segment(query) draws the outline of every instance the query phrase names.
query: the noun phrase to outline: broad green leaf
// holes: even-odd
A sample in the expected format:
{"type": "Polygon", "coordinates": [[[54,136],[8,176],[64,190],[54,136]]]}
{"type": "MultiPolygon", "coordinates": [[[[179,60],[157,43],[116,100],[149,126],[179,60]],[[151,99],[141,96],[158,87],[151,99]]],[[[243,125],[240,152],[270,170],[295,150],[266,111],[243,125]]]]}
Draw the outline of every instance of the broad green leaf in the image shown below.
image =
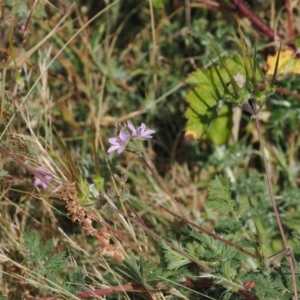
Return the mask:
{"type": "Polygon", "coordinates": [[[164,8],[164,0],[150,0],[152,1],[152,5],[156,8],[164,8]]]}
{"type": "Polygon", "coordinates": [[[207,135],[207,139],[211,141],[216,145],[221,145],[223,144],[229,139],[232,125],[232,111],[228,104],[224,104],[218,112],[218,116],[212,122],[207,135]]]}
{"type": "MultiPolygon", "coordinates": [[[[204,139],[212,141],[214,144],[219,145],[226,143],[230,136],[231,127],[232,127],[231,109],[229,105],[221,102],[222,106],[219,110],[218,105],[220,104],[219,100],[225,99],[225,92],[217,73],[217,72],[213,66],[209,70],[199,69],[194,72],[187,78],[186,82],[195,85],[188,94],[186,100],[189,104],[189,106],[185,113],[185,117],[187,118],[187,123],[185,129],[185,140],[195,140],[204,139]]],[[[238,55],[233,58],[228,58],[224,60],[228,70],[230,70],[232,76],[242,75],[246,77],[243,59],[241,55],[238,55]]],[[[229,84],[231,81],[228,72],[223,68],[218,68],[218,71],[225,84],[229,84]]],[[[263,78],[258,72],[257,77],[259,79],[263,78]]]]}

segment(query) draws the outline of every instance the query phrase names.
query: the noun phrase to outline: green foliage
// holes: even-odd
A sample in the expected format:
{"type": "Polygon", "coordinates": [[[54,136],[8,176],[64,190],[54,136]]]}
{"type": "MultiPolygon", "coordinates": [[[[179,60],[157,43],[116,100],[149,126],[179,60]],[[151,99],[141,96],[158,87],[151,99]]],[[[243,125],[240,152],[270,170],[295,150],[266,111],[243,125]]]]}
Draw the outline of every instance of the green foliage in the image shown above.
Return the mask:
{"type": "MultiPolygon", "coordinates": [[[[185,254],[189,255],[209,267],[208,273],[215,279],[214,283],[225,288],[221,298],[221,290],[219,286],[218,299],[236,299],[238,291],[243,289],[243,283],[250,281],[255,285],[255,289],[250,292],[260,299],[290,299],[290,293],[292,289],[289,266],[283,261],[280,266],[272,267],[273,258],[269,258],[265,236],[261,235],[260,230],[256,224],[255,220],[259,214],[260,207],[256,204],[264,198],[266,187],[259,173],[250,173],[249,177],[243,176],[233,185],[227,177],[217,176],[212,182],[209,192],[209,198],[206,203],[209,208],[220,213],[221,217],[216,223],[216,231],[222,234],[222,237],[234,242],[238,241],[238,245],[257,255],[256,259],[245,254],[231,246],[200,231],[196,231],[187,226],[181,228],[180,233],[168,232],[167,237],[168,241],[181,250],[181,254],[163,242],[158,243],[161,255],[161,264],[157,265],[137,260],[133,257],[125,261],[120,273],[129,277],[133,280],[146,286],[154,288],[161,279],[167,287],[178,287],[173,283],[178,283],[185,277],[197,281],[197,272],[191,271],[194,264],[185,254]]],[[[293,254],[294,259],[298,258],[300,246],[299,240],[293,254]]],[[[189,298],[193,298],[195,294],[189,294],[189,298]]],[[[212,291],[206,295],[214,296],[212,291]]],[[[299,239],[299,235],[295,233],[295,238],[299,239]]]]}
{"type": "Polygon", "coordinates": [[[124,276],[128,277],[132,280],[143,285],[148,289],[150,289],[154,288],[154,284],[159,280],[159,277],[162,273],[162,271],[158,265],[142,259],[138,262],[136,258],[135,257],[131,257],[129,258],[124,260],[123,263],[122,267],[117,267],[116,270],[121,274],[124,276]]]}
{"type": "MultiPolygon", "coordinates": [[[[247,189],[246,189],[235,195],[235,199],[232,199],[234,189],[233,188],[229,178],[219,175],[213,180],[210,188],[209,189],[209,197],[207,201],[207,206],[215,212],[219,212],[221,216],[216,223],[215,229],[218,233],[235,234],[237,239],[238,235],[241,238],[245,233],[245,227],[247,219],[251,219],[251,227],[253,227],[253,216],[256,214],[252,211],[254,210],[253,203],[256,201],[251,201],[250,197],[244,196],[245,192],[247,193],[247,189]]],[[[249,232],[248,236],[249,240],[251,235],[249,232]]],[[[249,189],[249,195],[251,192],[249,189]]]]}
{"type": "Polygon", "coordinates": [[[243,74],[241,73],[236,73],[226,62],[213,42],[211,43],[220,60],[220,61],[226,72],[230,78],[230,85],[227,85],[222,76],[222,75],[214,64],[215,69],[225,92],[224,97],[225,100],[243,106],[247,105],[249,112],[253,115],[257,113],[253,108],[248,106],[250,100],[261,105],[266,101],[266,99],[274,93],[276,89],[274,85],[278,67],[279,57],[279,52],[276,61],[275,71],[272,78],[271,82],[266,84],[263,90],[260,89],[259,82],[261,79],[261,74],[258,70],[257,65],[256,50],[256,46],[254,49],[253,57],[250,57],[247,47],[243,39],[243,34],[239,27],[240,41],[240,45],[242,50],[243,64],[244,70],[243,74]]]}
{"type": "Polygon", "coordinates": [[[205,234],[200,232],[192,231],[191,236],[200,243],[204,250],[202,255],[202,259],[209,263],[211,267],[211,271],[214,273],[213,269],[219,274],[221,274],[226,277],[231,278],[235,276],[236,272],[234,269],[237,269],[240,264],[240,253],[235,249],[205,234]]]}
{"type": "Polygon", "coordinates": [[[27,4],[23,1],[21,0],[17,0],[13,2],[9,1],[5,0],[7,1],[4,1],[4,5],[9,8],[12,9],[12,13],[24,17],[29,15],[30,11],[27,4]]]}
{"type": "MultiPolygon", "coordinates": [[[[186,82],[196,86],[187,94],[186,100],[189,104],[189,106],[185,113],[185,117],[188,119],[185,129],[186,133],[185,134],[186,138],[194,140],[202,138],[211,140],[218,145],[224,144],[229,139],[231,124],[231,111],[227,105],[218,105],[218,102],[221,98],[221,92],[222,86],[218,78],[216,71],[212,68],[208,70],[199,69],[191,74],[187,79],[186,82]]],[[[224,71],[222,73],[225,77],[227,72],[224,71]]],[[[240,65],[237,61],[236,66],[240,65]]],[[[230,61],[234,62],[236,61],[232,60],[230,61]]]]}
{"type": "Polygon", "coordinates": [[[41,238],[39,234],[34,232],[25,232],[23,237],[24,239],[24,246],[27,251],[28,251],[28,255],[26,256],[26,260],[31,263],[37,266],[41,265],[42,264],[47,260],[49,259],[51,254],[53,245],[51,240],[46,241],[46,243],[42,244],[41,238]]]}
{"type": "Polygon", "coordinates": [[[0,180],[3,179],[5,179],[11,177],[11,175],[5,170],[1,169],[0,172],[0,180]]]}
{"type": "MultiPolygon", "coordinates": [[[[263,81],[264,58],[268,51],[261,39],[264,52],[262,56],[254,50],[250,56],[243,41],[240,42],[242,55],[237,54],[236,47],[235,24],[222,14],[226,10],[184,6],[182,1],[151,0],[154,14],[150,11],[149,1],[102,1],[81,1],[80,9],[73,12],[71,18],[51,34],[51,38],[28,58],[26,68],[19,74],[13,71],[6,79],[4,71],[1,82],[1,113],[3,134],[1,142],[13,147],[10,137],[15,133],[28,144],[28,153],[15,153],[29,165],[45,162],[55,174],[54,187],[66,182],[76,181],[80,190],[78,196],[83,205],[90,203],[89,198],[101,196],[99,192],[108,189],[109,203],[133,216],[124,199],[128,199],[145,225],[162,236],[161,242],[146,234],[142,228],[132,228],[125,216],[116,215],[107,207],[93,213],[93,226],[99,219],[102,227],[107,222],[126,238],[116,234],[111,240],[127,254],[132,252],[126,240],[135,241],[141,251],[148,251],[146,255],[132,256],[116,266],[110,259],[80,253],[72,259],[82,262],[90,277],[90,287],[110,286],[135,281],[152,291],[159,290],[165,299],[246,299],[237,292],[246,290],[243,284],[247,281],[254,282],[255,288],[247,291],[254,299],[292,299],[291,271],[282,252],[282,243],[270,202],[260,157],[256,158],[257,137],[247,116],[243,115],[240,123],[239,142],[228,143],[232,127],[232,104],[249,109],[249,98],[260,104],[269,98],[266,108],[271,115],[263,118],[262,130],[275,185],[276,201],[295,263],[298,285],[300,253],[299,220],[299,137],[300,101],[291,93],[274,94],[276,71],[270,83],[263,81]],[[132,116],[157,130],[155,137],[146,147],[144,153],[156,159],[152,164],[170,184],[176,197],[194,222],[257,256],[248,255],[211,236],[166,216],[157,204],[165,203],[165,195],[144,166],[129,153],[123,153],[120,165],[118,156],[106,158],[107,138],[112,136],[114,123],[132,116]],[[49,57],[53,57],[65,48],[48,70],[39,69],[37,56],[44,58],[43,48],[49,49],[49,57]],[[206,143],[193,143],[188,153],[180,135],[185,121],[182,117],[184,112],[187,119],[186,139],[206,139],[206,143]],[[125,169],[129,180],[118,191],[111,176],[125,169]],[[15,97],[9,92],[15,89],[8,77],[25,82],[25,88],[15,97]],[[58,150],[49,133],[52,125],[57,128],[58,150]],[[213,279],[213,286],[200,286],[199,277],[213,279]],[[180,84],[191,70],[196,70],[185,81],[192,87],[186,96],[188,86],[180,84]],[[94,178],[95,187],[92,193],[86,177],[94,178]],[[231,175],[230,179],[220,176],[211,181],[219,172],[231,175]],[[146,260],[148,256],[161,260],[158,264],[146,260]],[[38,88],[25,95],[36,80],[38,88]],[[91,23],[85,23],[100,11],[99,17],[91,23]],[[186,278],[194,281],[191,286],[183,286],[186,278]],[[200,200],[195,195],[200,186],[203,192],[200,200]],[[188,110],[182,100],[185,96],[189,105],[188,110]],[[196,261],[200,262],[209,269],[202,269],[196,261]],[[166,244],[164,240],[177,247],[180,251],[166,244]],[[152,248],[148,238],[157,246],[152,248]],[[206,39],[209,32],[211,43],[206,39]]],[[[56,189],[32,190],[31,179],[22,169],[11,166],[6,157],[1,157],[0,181],[2,197],[1,219],[3,249],[10,249],[3,252],[3,274],[7,273],[5,255],[19,263],[18,258],[5,240],[19,240],[18,221],[30,231],[33,218],[43,222],[39,229],[42,237],[52,235],[61,245],[66,242],[57,231],[58,227],[76,238],[77,247],[89,251],[96,247],[95,237],[83,238],[68,218],[54,220],[65,212],[56,189]],[[38,205],[34,201],[41,198],[47,200],[38,205]],[[49,204],[59,211],[53,215],[49,204]],[[31,209],[27,217],[23,207],[31,209]]],[[[2,43],[1,56],[3,61],[11,55],[14,62],[45,37],[65,12],[71,1],[60,2],[5,0],[3,4],[1,31],[2,43]],[[29,33],[22,44],[18,25],[27,21],[29,33]]],[[[34,291],[43,286],[42,291],[53,292],[56,287],[72,293],[84,289],[85,274],[80,267],[71,267],[66,251],[54,255],[52,243],[31,232],[24,234],[25,260],[21,257],[28,283],[33,285],[29,297],[40,298],[34,291]]],[[[290,92],[299,91],[299,81],[297,77],[281,79],[280,85],[290,92]]],[[[25,280],[21,277],[20,288],[14,286],[15,276],[11,284],[4,281],[3,287],[12,290],[23,290],[25,280]]],[[[260,17],[269,17],[269,12],[253,11],[260,17]]],[[[222,7],[234,4],[229,1],[222,1],[222,7]]],[[[250,31],[247,41],[256,36],[250,31]]],[[[248,6],[252,10],[260,0],[248,6]]],[[[116,299],[123,296],[107,296],[116,299]]]]}
{"type": "Polygon", "coordinates": [[[163,8],[164,6],[164,0],[150,0],[152,1],[152,5],[157,8],[163,8]]]}
{"type": "MultiPolygon", "coordinates": [[[[185,256],[177,251],[176,251],[172,249],[168,246],[166,244],[162,243],[162,249],[164,253],[164,258],[167,264],[167,269],[170,270],[178,270],[178,269],[191,263],[190,259],[189,259],[185,256]]],[[[175,246],[179,247],[178,248],[183,250],[183,248],[181,244],[177,242],[175,246]]]]}
{"type": "Polygon", "coordinates": [[[68,288],[66,289],[72,293],[76,293],[78,291],[80,291],[83,284],[85,280],[86,275],[83,272],[81,268],[77,267],[72,267],[68,272],[68,274],[65,281],[65,286],[68,288]]]}
{"type": "Polygon", "coordinates": [[[53,245],[51,240],[42,243],[40,235],[34,232],[24,232],[24,247],[27,253],[26,260],[34,267],[27,279],[34,279],[42,283],[46,279],[48,288],[44,288],[50,292],[51,286],[55,287],[56,284],[63,287],[66,290],[73,293],[79,290],[84,281],[85,276],[80,268],[76,267],[70,268],[69,266],[70,262],[65,251],[51,256],[53,245]],[[68,274],[64,274],[67,269],[69,270],[68,274]],[[63,274],[65,278],[61,278],[63,274]]]}
{"type": "Polygon", "coordinates": [[[266,88],[266,95],[261,94],[258,86],[258,82],[262,77],[260,72],[253,66],[256,62],[254,57],[253,62],[244,56],[238,55],[232,58],[223,59],[216,47],[212,44],[219,57],[222,68],[218,68],[213,62],[213,67],[207,70],[198,69],[187,78],[186,82],[196,86],[188,93],[186,100],[190,104],[184,115],[188,119],[185,130],[185,137],[190,140],[196,140],[202,138],[210,140],[217,145],[221,145],[227,142],[230,135],[231,125],[231,108],[219,100],[223,100],[240,105],[247,104],[250,99],[256,99],[261,105],[265,98],[274,92],[274,90],[270,91],[271,88],[266,88]],[[249,71],[252,67],[252,73],[249,71]]]}
{"type": "Polygon", "coordinates": [[[207,201],[207,206],[210,208],[215,211],[221,212],[222,214],[226,214],[230,212],[234,212],[235,210],[236,203],[232,200],[231,195],[231,183],[229,178],[221,176],[217,176],[209,189],[210,194],[209,195],[209,201],[207,201]]]}

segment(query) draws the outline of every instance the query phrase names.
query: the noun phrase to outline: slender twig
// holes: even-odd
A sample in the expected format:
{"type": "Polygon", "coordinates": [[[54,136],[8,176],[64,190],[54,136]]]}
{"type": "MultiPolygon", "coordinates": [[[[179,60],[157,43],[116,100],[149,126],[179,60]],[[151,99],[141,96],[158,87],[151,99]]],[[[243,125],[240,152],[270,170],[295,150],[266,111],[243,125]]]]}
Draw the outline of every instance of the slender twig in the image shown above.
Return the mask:
{"type": "MultiPolygon", "coordinates": [[[[200,278],[196,280],[186,279],[179,283],[185,286],[196,286],[207,287],[212,287],[212,286],[216,287],[220,285],[216,284],[215,284],[213,279],[209,278],[200,278]]],[[[247,300],[257,300],[257,297],[254,296],[247,291],[243,289],[239,289],[237,292],[238,294],[242,296],[247,300]]]]}
{"type": "Polygon", "coordinates": [[[43,298],[30,298],[33,300],[58,300],[58,298],[56,297],[47,297],[43,298]]]}
{"type": "Polygon", "coordinates": [[[139,222],[133,218],[127,215],[116,208],[109,204],[108,203],[108,207],[115,212],[123,216],[129,220],[133,223],[140,227],[151,235],[158,239],[162,241],[168,246],[179,253],[186,257],[199,266],[204,270],[206,271],[210,268],[208,266],[202,263],[178,247],[169,242],[162,237],[151,230],[145,225],[144,224],[139,222]]]}
{"type": "MultiPolygon", "coordinates": [[[[136,283],[127,284],[108,288],[98,289],[93,291],[79,292],[76,293],[76,296],[83,299],[98,296],[102,296],[114,294],[122,292],[144,291],[148,290],[142,284],[136,283]]],[[[219,285],[214,283],[214,280],[211,278],[200,278],[196,280],[186,279],[177,284],[188,287],[190,286],[203,287],[218,287],[219,285]]],[[[247,291],[242,289],[238,289],[237,293],[244,297],[247,300],[255,300],[258,299],[247,291]]],[[[169,289],[161,282],[157,282],[157,289],[169,289]]]]}
{"type": "Polygon", "coordinates": [[[292,18],[293,20],[292,13],[291,2],[290,0],[286,0],[285,3],[287,14],[287,24],[289,37],[292,38],[294,35],[293,26],[293,22],[292,18]]]}
{"type": "Polygon", "coordinates": [[[2,99],[0,99],[1,102],[0,107],[0,122],[2,125],[2,123],[4,116],[4,109],[5,93],[6,73],[7,69],[5,68],[3,68],[2,75],[2,99]]]}
{"type": "MultiPolygon", "coordinates": [[[[285,95],[290,96],[294,98],[300,99],[300,94],[295,92],[293,92],[281,87],[276,87],[276,92],[280,93],[281,95],[285,95]]],[[[259,84],[259,86],[260,90],[264,90],[266,88],[266,84],[259,84]]]]}
{"type": "MultiPolygon", "coordinates": [[[[283,228],[282,224],[278,211],[273,192],[273,188],[271,180],[271,177],[268,165],[264,147],[262,135],[261,133],[260,122],[259,118],[257,117],[257,113],[256,102],[252,101],[255,114],[256,115],[252,115],[254,120],[259,140],[260,146],[261,151],[264,164],[266,175],[268,187],[269,192],[272,205],[275,216],[280,233],[284,246],[284,250],[288,253],[290,253],[288,244],[287,241],[283,228]]],[[[296,280],[295,269],[291,255],[288,255],[288,261],[290,266],[292,279],[293,283],[294,293],[294,300],[298,300],[297,284],[296,280]]]]}
{"type": "MultiPolygon", "coordinates": [[[[145,256],[147,260],[152,262],[153,263],[157,263],[157,261],[155,260],[150,256],[139,248],[137,244],[135,244],[132,242],[119,231],[113,226],[112,226],[102,219],[98,219],[96,215],[95,218],[97,218],[99,222],[100,223],[104,225],[108,230],[112,232],[121,240],[127,244],[139,254],[145,256]]],[[[141,221],[140,217],[139,220],[141,221]]]]}
{"type": "Polygon", "coordinates": [[[300,94],[298,93],[293,92],[280,87],[277,87],[276,90],[276,92],[280,93],[281,95],[285,95],[290,96],[295,98],[300,99],[300,94]]]}
{"type": "Polygon", "coordinates": [[[186,219],[188,219],[188,217],[187,215],[181,207],[174,197],[168,189],[166,185],[162,179],[154,170],[147,161],[144,157],[141,157],[141,159],[145,165],[158,182],[166,193],[167,193],[171,200],[177,207],[186,219]]]}
{"type": "Polygon", "coordinates": [[[254,27],[255,27],[262,32],[267,35],[270,39],[278,41],[282,41],[283,37],[274,33],[274,31],[255,14],[253,13],[247,5],[240,0],[232,0],[232,3],[237,11],[239,13],[250,20],[254,27]]]}
{"type": "Polygon", "coordinates": [[[193,0],[193,4],[192,2],[191,7],[198,7],[200,3],[201,4],[204,5],[213,9],[221,9],[227,11],[234,12],[232,8],[228,7],[229,6],[222,5],[222,3],[216,1],[208,0],[193,0]]]}
{"type": "MultiPolygon", "coordinates": [[[[118,262],[122,262],[123,261],[123,257],[117,253],[116,252],[112,245],[111,245],[101,236],[95,228],[94,230],[91,234],[95,236],[105,247],[107,250],[108,251],[113,254],[113,256],[118,262]]],[[[84,226],[89,227],[91,226],[89,220],[86,218],[82,218],[81,222],[82,222],[84,226]]]]}
{"type": "Polygon", "coordinates": [[[121,292],[138,291],[145,290],[145,288],[143,285],[135,283],[130,284],[122,285],[119,286],[101,289],[99,289],[92,291],[82,292],[78,292],[77,291],[76,296],[83,299],[97,296],[101,296],[119,293],[121,292]]]}
{"type": "Polygon", "coordinates": [[[232,247],[239,251],[244,253],[253,258],[257,259],[260,258],[256,255],[250,252],[238,245],[226,239],[221,237],[202,227],[194,223],[179,216],[168,209],[160,205],[161,210],[162,209],[173,216],[192,226],[194,228],[206,234],[211,237],[224,243],[231,247],[232,247]]]}
{"type": "MultiPolygon", "coordinates": [[[[12,158],[14,160],[20,165],[25,168],[28,172],[32,173],[35,177],[37,177],[43,181],[45,181],[45,177],[39,172],[33,168],[32,168],[24,163],[24,161],[19,158],[15,155],[11,153],[6,149],[2,146],[0,144],[0,152],[1,152],[12,158]]],[[[47,185],[52,186],[50,187],[55,188],[55,186],[49,181],[47,181],[47,185]]]]}
{"type": "Polygon", "coordinates": [[[40,49],[43,44],[50,38],[60,30],[60,27],[61,25],[64,21],[71,13],[75,7],[76,6],[75,1],[68,9],[66,13],[60,18],[54,28],[37,44],[30,49],[25,53],[16,58],[16,63],[17,67],[21,67],[30,56],[39,49],[40,49]]]}

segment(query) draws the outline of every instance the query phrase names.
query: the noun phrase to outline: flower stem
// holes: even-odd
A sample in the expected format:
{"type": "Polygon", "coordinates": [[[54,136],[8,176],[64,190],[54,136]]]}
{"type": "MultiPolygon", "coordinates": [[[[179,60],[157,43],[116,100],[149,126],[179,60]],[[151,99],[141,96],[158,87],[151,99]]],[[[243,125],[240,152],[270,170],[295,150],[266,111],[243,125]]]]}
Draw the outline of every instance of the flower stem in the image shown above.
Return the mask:
{"type": "MultiPolygon", "coordinates": [[[[260,145],[263,160],[266,173],[268,188],[272,205],[275,216],[280,233],[284,246],[284,250],[288,253],[290,253],[290,247],[288,245],[287,240],[285,235],[280,217],[278,211],[273,192],[273,188],[271,180],[270,172],[268,167],[267,160],[264,148],[262,136],[260,127],[260,123],[259,118],[254,117],[256,118],[253,118],[255,123],[260,145]]],[[[294,300],[298,300],[297,283],[296,284],[295,268],[293,262],[293,260],[291,254],[289,254],[288,257],[288,261],[290,266],[292,279],[293,283],[294,293],[294,300]]],[[[256,108],[254,108],[255,110],[256,112],[256,108]]],[[[252,115],[255,116],[257,115],[252,115]]]]}

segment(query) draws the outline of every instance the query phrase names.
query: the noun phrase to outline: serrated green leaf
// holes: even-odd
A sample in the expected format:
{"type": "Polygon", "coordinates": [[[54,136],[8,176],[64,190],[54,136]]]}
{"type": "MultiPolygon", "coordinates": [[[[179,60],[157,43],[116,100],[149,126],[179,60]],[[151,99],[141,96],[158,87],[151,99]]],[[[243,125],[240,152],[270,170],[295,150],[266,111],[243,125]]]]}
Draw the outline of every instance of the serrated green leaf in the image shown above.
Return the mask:
{"type": "Polygon", "coordinates": [[[62,252],[57,254],[49,258],[43,265],[44,269],[49,270],[49,273],[54,277],[62,273],[63,271],[67,266],[69,262],[69,258],[66,256],[66,252],[64,251],[62,252]]]}
{"type": "MultiPolygon", "coordinates": [[[[164,257],[167,263],[167,269],[170,270],[177,270],[182,267],[191,263],[191,260],[186,257],[180,253],[170,248],[170,247],[163,243],[161,243],[162,249],[163,247],[164,257]]],[[[182,249],[181,245],[179,243],[177,246],[182,249]]]]}
{"type": "Polygon", "coordinates": [[[42,262],[47,260],[50,256],[52,249],[53,244],[51,240],[46,241],[44,245],[42,241],[41,242],[41,238],[39,234],[34,232],[25,232],[24,235],[24,246],[28,252],[29,252],[27,257],[26,255],[26,260],[35,264],[38,265],[42,262]]]}
{"type": "Polygon", "coordinates": [[[82,289],[82,284],[84,284],[85,277],[86,277],[82,270],[78,267],[73,267],[69,270],[66,284],[67,286],[69,291],[72,293],[74,293],[82,289]]]}
{"type": "Polygon", "coordinates": [[[227,232],[233,233],[239,231],[241,232],[242,231],[242,227],[241,223],[237,220],[231,217],[228,217],[224,219],[219,219],[215,224],[215,228],[216,232],[221,233],[229,233],[227,232]]]}
{"type": "Polygon", "coordinates": [[[143,282],[142,277],[139,267],[135,258],[134,257],[130,257],[130,258],[124,260],[123,263],[124,266],[122,268],[118,268],[118,271],[127,276],[131,278],[135,281],[141,283],[143,282]]]}
{"type": "Polygon", "coordinates": [[[143,260],[137,261],[135,257],[131,257],[123,261],[123,265],[121,267],[117,267],[117,271],[122,274],[143,285],[147,288],[150,289],[152,288],[151,283],[155,282],[159,280],[159,276],[162,275],[162,271],[157,264],[154,264],[148,261],[143,260]]]}
{"type": "Polygon", "coordinates": [[[231,183],[229,178],[221,176],[217,176],[213,181],[211,186],[209,189],[209,198],[207,202],[206,201],[207,207],[208,207],[215,211],[225,214],[230,212],[234,212],[236,204],[236,202],[235,201],[231,199],[231,183]]]}
{"type": "Polygon", "coordinates": [[[201,259],[200,258],[204,253],[204,248],[198,243],[194,242],[192,243],[188,243],[186,246],[186,250],[188,254],[189,252],[189,254],[197,259],[201,259]]]}

